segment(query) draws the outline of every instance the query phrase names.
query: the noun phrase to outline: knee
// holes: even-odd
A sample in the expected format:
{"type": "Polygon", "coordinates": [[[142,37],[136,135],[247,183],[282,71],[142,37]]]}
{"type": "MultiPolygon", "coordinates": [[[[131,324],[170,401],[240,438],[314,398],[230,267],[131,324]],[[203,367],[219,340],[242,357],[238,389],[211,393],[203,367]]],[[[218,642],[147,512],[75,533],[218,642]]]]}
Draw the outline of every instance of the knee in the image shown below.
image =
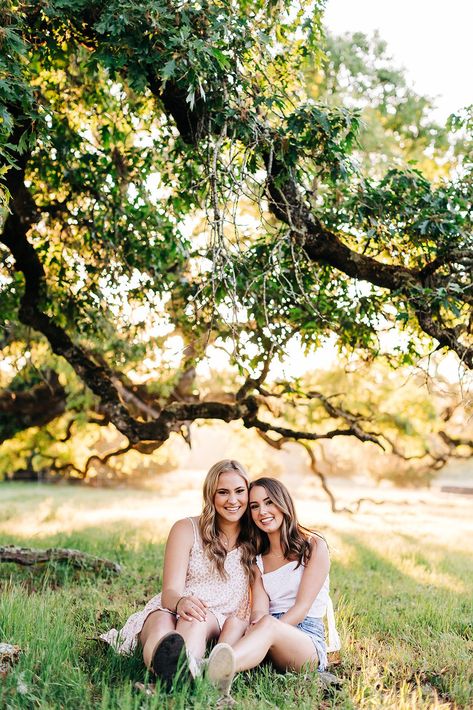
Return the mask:
{"type": "Polygon", "coordinates": [[[255,629],[267,631],[271,631],[277,628],[278,620],[269,614],[263,617],[254,625],[255,629]]]}
{"type": "Polygon", "coordinates": [[[199,621],[195,619],[189,620],[180,619],[177,625],[176,630],[186,639],[196,639],[201,637],[205,638],[207,634],[208,624],[205,622],[199,621]]]}
{"type": "Polygon", "coordinates": [[[248,625],[246,621],[234,616],[231,616],[226,619],[222,628],[222,631],[238,631],[243,628],[243,629],[248,625]]]}
{"type": "Polygon", "coordinates": [[[240,619],[236,617],[228,617],[224,623],[220,633],[220,641],[224,641],[232,645],[238,641],[244,634],[248,626],[248,621],[240,619]]]}
{"type": "Polygon", "coordinates": [[[178,624],[180,631],[184,630],[187,631],[203,628],[205,627],[205,623],[196,619],[188,620],[180,618],[178,624]]]}

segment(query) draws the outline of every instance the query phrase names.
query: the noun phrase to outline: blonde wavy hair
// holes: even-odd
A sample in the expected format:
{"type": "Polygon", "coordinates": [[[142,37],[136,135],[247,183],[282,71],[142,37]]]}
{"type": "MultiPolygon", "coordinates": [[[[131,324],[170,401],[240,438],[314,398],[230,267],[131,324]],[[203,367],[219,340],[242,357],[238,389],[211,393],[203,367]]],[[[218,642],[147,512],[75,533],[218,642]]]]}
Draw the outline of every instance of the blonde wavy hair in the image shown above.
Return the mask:
{"type": "MultiPolygon", "coordinates": [[[[221,577],[225,579],[227,575],[224,565],[227,552],[220,539],[214,500],[215,494],[218,488],[219,477],[222,473],[235,472],[244,480],[248,491],[249,489],[249,477],[243,466],[237,460],[225,459],[218,462],[211,467],[204,481],[203,490],[204,505],[202,513],[199,519],[199,527],[204,549],[208,557],[214,564],[221,577]]],[[[241,550],[241,556],[242,564],[249,578],[251,578],[251,569],[255,554],[254,548],[251,538],[251,531],[249,513],[248,508],[240,520],[240,530],[236,544],[241,550]]]]}

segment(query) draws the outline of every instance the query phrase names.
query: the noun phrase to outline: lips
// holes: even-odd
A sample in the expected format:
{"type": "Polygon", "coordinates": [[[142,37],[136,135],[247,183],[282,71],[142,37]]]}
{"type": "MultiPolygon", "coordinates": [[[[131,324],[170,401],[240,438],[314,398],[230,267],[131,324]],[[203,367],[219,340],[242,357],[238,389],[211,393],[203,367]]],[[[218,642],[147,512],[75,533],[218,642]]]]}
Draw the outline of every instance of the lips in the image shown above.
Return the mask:
{"type": "Polygon", "coordinates": [[[239,511],[241,506],[236,506],[234,507],[225,507],[225,510],[228,512],[237,512],[239,511]]]}
{"type": "Polygon", "coordinates": [[[272,522],[274,521],[274,517],[270,516],[270,517],[261,518],[259,522],[263,525],[268,525],[272,522]]]}

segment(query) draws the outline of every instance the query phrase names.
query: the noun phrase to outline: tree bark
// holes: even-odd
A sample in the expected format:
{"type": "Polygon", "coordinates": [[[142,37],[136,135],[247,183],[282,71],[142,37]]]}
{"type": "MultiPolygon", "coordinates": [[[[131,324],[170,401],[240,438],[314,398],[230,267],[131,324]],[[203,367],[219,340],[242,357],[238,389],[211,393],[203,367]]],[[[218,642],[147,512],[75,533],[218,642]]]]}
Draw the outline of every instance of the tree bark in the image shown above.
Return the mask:
{"type": "Polygon", "coordinates": [[[47,562],[66,562],[79,569],[91,569],[97,572],[105,569],[113,572],[117,574],[121,573],[121,567],[119,564],[106,559],[98,558],[86,553],[77,550],[64,548],[50,548],[45,550],[28,548],[24,548],[16,546],[0,546],[0,562],[16,563],[25,566],[30,566],[47,562]]]}
{"type": "Polygon", "coordinates": [[[45,376],[45,381],[37,384],[27,390],[21,391],[14,391],[7,389],[0,391],[0,443],[12,437],[18,432],[33,426],[41,427],[52,421],[65,412],[66,406],[66,393],[56,374],[51,372],[45,376]]]}

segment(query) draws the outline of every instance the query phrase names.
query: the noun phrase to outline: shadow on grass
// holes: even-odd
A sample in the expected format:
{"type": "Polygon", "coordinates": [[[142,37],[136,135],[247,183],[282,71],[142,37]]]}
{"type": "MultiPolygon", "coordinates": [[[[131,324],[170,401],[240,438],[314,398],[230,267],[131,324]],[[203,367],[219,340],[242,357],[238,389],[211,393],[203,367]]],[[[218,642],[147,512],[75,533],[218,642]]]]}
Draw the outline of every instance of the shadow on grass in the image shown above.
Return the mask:
{"type": "MultiPolygon", "coordinates": [[[[452,551],[433,546],[428,551],[435,551],[435,564],[421,551],[398,551],[400,563],[405,555],[415,566],[428,571],[442,570],[463,585],[463,592],[420,581],[411,574],[407,574],[392,560],[352,535],[339,533],[341,540],[350,548],[350,562],[345,565],[339,562],[334,565],[332,576],[335,600],[340,599],[338,616],[343,636],[356,638],[356,647],[342,666],[342,671],[352,675],[373,657],[375,650],[384,646],[385,663],[378,668],[386,686],[398,686],[403,680],[413,687],[424,684],[441,695],[446,702],[472,703],[473,674],[471,666],[468,662],[468,642],[471,638],[473,602],[470,588],[466,583],[472,567],[472,558],[462,553],[454,553],[456,562],[452,563],[452,551]],[[458,575],[452,575],[452,568],[456,569],[458,575]]],[[[391,548],[385,555],[393,553],[391,548]]]]}
{"type": "MultiPolygon", "coordinates": [[[[346,596],[359,614],[359,623],[364,631],[372,632],[377,631],[384,634],[397,635],[411,622],[415,621],[415,627],[424,626],[426,630],[439,632],[445,631],[449,616],[444,614],[445,604],[470,610],[472,603],[471,590],[465,583],[465,576],[452,575],[451,551],[444,551],[435,564],[437,568],[445,571],[464,587],[463,592],[419,581],[411,575],[404,572],[392,561],[350,534],[338,533],[345,544],[351,547],[350,562],[346,565],[338,560],[331,573],[336,596],[346,596]],[[359,592],[365,590],[365,594],[359,592]]],[[[431,561],[420,552],[408,553],[409,558],[418,566],[430,571],[434,568],[431,561]]],[[[464,571],[468,576],[467,569],[472,567],[472,559],[463,553],[455,552],[456,562],[455,566],[458,570],[458,559],[464,566],[464,571]]]]}
{"type": "MultiPolygon", "coordinates": [[[[430,546],[427,555],[414,538],[405,539],[406,548],[394,553],[392,547],[384,553],[371,548],[369,542],[354,535],[337,533],[351,552],[349,564],[334,560],[331,576],[339,625],[344,639],[350,641],[342,655],[342,666],[334,671],[347,679],[346,687],[333,698],[324,699],[323,708],[354,708],[358,684],[364,687],[363,693],[375,693],[378,682],[385,689],[396,689],[403,681],[413,688],[419,683],[428,683],[448,701],[462,707],[472,707],[471,677],[460,664],[455,668],[451,657],[447,659],[441,645],[466,649],[471,640],[473,604],[467,583],[473,572],[473,561],[468,555],[435,545],[430,546]],[[396,565],[405,556],[421,571],[430,572],[432,568],[457,579],[467,591],[458,593],[441,586],[420,582],[396,565]],[[369,663],[376,667],[377,677],[369,675],[369,663]],[[396,648],[402,649],[397,657],[389,653],[396,648]],[[433,562],[428,558],[432,550],[436,554],[433,562]]],[[[77,667],[78,682],[84,683],[79,692],[67,690],[69,707],[77,697],[76,707],[135,709],[207,707],[216,697],[205,683],[197,683],[193,689],[184,687],[170,695],[159,689],[157,695],[149,698],[132,690],[135,682],[146,682],[146,672],[139,653],[131,657],[121,657],[87,639],[113,626],[119,629],[129,615],[159,591],[164,547],[143,538],[138,529],[113,522],[100,527],[91,526],[75,532],[59,533],[39,539],[9,538],[9,542],[37,547],[71,547],[119,562],[124,566],[122,575],[76,571],[62,565],[38,569],[0,564],[0,583],[14,589],[19,594],[44,596],[60,610],[70,604],[71,616],[67,618],[74,640],[71,646],[71,668],[77,667]]],[[[320,694],[314,677],[303,678],[298,674],[277,674],[268,667],[240,675],[235,681],[234,694],[240,708],[275,707],[309,709],[319,706],[320,694]]],[[[59,697],[46,687],[39,698],[45,707],[59,707],[67,691],[59,697]]],[[[27,647],[38,633],[33,625],[24,624],[21,641],[27,647]]],[[[8,640],[14,642],[21,628],[20,618],[17,624],[9,623],[8,640]]],[[[52,653],[57,643],[52,636],[44,641],[49,644],[45,657],[52,653]]],[[[53,667],[51,677],[55,684],[62,679],[53,667]]],[[[382,698],[372,695],[372,707],[382,698]]],[[[18,614],[27,600],[22,596],[18,614]]],[[[28,660],[34,676],[34,662],[28,660]]]]}

